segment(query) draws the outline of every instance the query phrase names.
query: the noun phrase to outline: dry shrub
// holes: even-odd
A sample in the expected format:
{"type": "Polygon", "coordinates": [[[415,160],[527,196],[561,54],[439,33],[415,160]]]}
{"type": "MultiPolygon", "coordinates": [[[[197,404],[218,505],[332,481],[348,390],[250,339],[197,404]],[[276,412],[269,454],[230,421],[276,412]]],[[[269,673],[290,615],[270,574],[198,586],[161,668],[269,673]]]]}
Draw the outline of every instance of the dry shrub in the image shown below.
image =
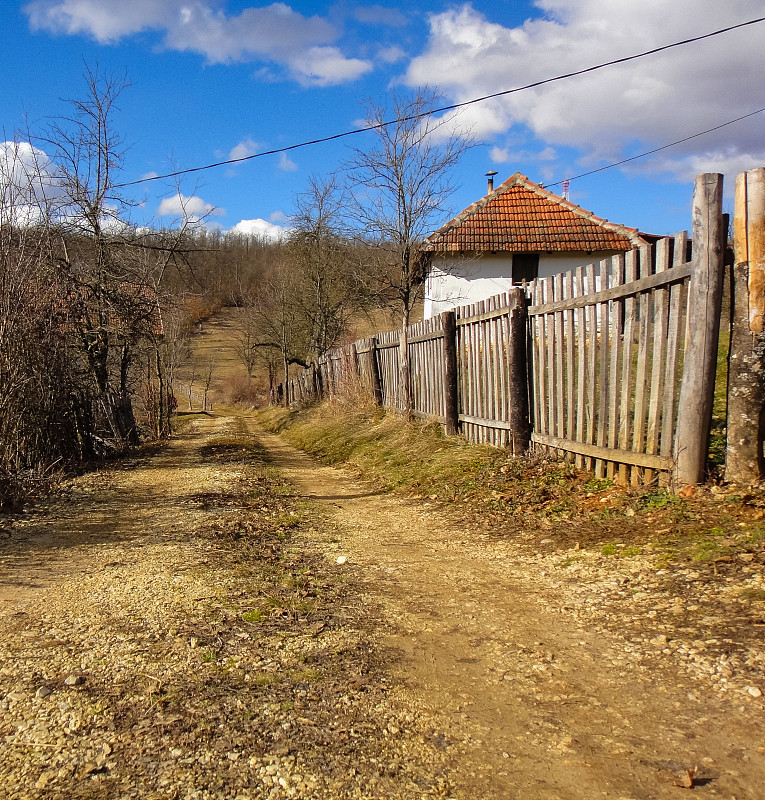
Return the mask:
{"type": "Polygon", "coordinates": [[[364,417],[376,414],[379,408],[370,389],[365,386],[357,375],[346,380],[325,404],[327,412],[345,417],[350,414],[357,415],[364,417]]]}
{"type": "Polygon", "coordinates": [[[198,297],[188,297],[185,302],[187,315],[193,324],[206,321],[223,307],[219,298],[215,297],[202,296],[198,297]]]}
{"type": "Polygon", "coordinates": [[[237,376],[229,376],[224,380],[222,389],[216,391],[217,399],[221,399],[225,404],[232,405],[237,405],[252,408],[263,404],[265,397],[264,393],[261,387],[253,381],[245,377],[237,376]]]}

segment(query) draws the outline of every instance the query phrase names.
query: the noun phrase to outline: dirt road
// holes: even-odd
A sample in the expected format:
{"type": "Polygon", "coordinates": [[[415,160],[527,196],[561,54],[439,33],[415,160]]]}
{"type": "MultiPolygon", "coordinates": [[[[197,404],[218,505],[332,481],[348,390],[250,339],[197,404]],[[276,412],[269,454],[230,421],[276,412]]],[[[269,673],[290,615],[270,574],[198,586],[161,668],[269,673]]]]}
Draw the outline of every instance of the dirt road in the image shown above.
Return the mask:
{"type": "MultiPolygon", "coordinates": [[[[398,679],[437,721],[454,750],[454,766],[474,797],[545,799],[677,797],[691,781],[686,771],[697,769],[692,780],[695,796],[751,798],[765,797],[765,727],[761,704],[748,693],[716,694],[701,675],[686,676],[684,666],[662,654],[668,637],[655,633],[650,612],[645,618],[648,646],[643,652],[577,614],[565,589],[555,587],[547,572],[549,565],[519,555],[513,545],[474,531],[449,528],[440,513],[387,496],[370,495],[365,487],[287,446],[278,437],[258,434],[302,494],[323,505],[337,521],[343,534],[337,548],[362,575],[369,602],[384,609],[383,616],[390,624],[389,644],[405,656],[393,668],[398,679]]],[[[592,587],[591,605],[596,603],[597,587],[592,587]]]]}
{"type": "Polygon", "coordinates": [[[206,417],[162,451],[74,481],[60,498],[27,515],[0,522],[0,795],[10,798],[119,797],[184,798],[522,798],[526,800],[650,800],[685,796],[753,800],[765,797],[765,731],[761,690],[762,652],[723,661],[707,632],[667,627],[667,619],[682,619],[672,598],[636,584],[637,567],[620,563],[608,574],[582,561],[574,575],[512,542],[450,524],[434,505],[381,495],[337,470],[323,467],[257,427],[252,417],[206,417]],[[294,491],[264,462],[251,436],[262,443],[294,491]],[[609,623],[616,613],[624,615],[624,636],[609,623]]]}

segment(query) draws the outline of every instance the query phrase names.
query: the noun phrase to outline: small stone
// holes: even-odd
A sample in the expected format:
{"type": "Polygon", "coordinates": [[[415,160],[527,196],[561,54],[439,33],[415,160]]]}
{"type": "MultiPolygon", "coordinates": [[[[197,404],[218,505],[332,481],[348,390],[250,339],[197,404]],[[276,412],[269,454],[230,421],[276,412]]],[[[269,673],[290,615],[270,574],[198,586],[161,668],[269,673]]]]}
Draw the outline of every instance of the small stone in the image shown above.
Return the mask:
{"type": "Polygon", "coordinates": [[[44,698],[50,696],[53,692],[53,690],[46,686],[42,686],[36,691],[36,696],[40,698],[44,698]]]}
{"type": "Polygon", "coordinates": [[[35,788],[40,789],[46,788],[47,784],[57,776],[57,772],[54,770],[49,770],[42,773],[39,777],[35,785],[35,788]]]}
{"type": "Polygon", "coordinates": [[[348,559],[346,556],[338,556],[336,559],[336,564],[341,565],[343,565],[347,563],[348,559]]]}
{"type": "Polygon", "coordinates": [[[69,675],[65,680],[65,684],[68,686],[79,686],[85,684],[85,678],[79,675],[69,675]]]}
{"type": "Polygon", "coordinates": [[[758,687],[754,686],[750,686],[745,689],[749,695],[755,698],[758,698],[762,696],[762,690],[758,687]]]}

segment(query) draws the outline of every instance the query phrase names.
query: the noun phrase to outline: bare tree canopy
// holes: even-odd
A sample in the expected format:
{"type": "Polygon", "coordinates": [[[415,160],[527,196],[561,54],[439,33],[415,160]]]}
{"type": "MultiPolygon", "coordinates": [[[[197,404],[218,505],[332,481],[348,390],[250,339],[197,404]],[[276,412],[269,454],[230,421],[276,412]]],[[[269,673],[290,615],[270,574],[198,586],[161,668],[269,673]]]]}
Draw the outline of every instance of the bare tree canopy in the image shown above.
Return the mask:
{"type": "Polygon", "coordinates": [[[348,215],[358,232],[375,245],[372,258],[362,265],[361,274],[370,290],[396,307],[402,315],[402,334],[400,356],[402,396],[399,401],[407,413],[411,408],[411,385],[409,373],[407,330],[412,310],[422,296],[424,288],[423,260],[418,245],[427,234],[442,224],[448,213],[448,202],[456,187],[452,179],[452,171],[468,148],[472,146],[472,136],[456,132],[454,119],[426,114],[439,105],[440,96],[425,87],[410,95],[393,93],[390,108],[369,104],[365,123],[374,129],[374,143],[368,149],[354,148],[345,168],[350,199],[348,215]],[[389,119],[396,119],[391,124],[383,124],[389,119]]]}

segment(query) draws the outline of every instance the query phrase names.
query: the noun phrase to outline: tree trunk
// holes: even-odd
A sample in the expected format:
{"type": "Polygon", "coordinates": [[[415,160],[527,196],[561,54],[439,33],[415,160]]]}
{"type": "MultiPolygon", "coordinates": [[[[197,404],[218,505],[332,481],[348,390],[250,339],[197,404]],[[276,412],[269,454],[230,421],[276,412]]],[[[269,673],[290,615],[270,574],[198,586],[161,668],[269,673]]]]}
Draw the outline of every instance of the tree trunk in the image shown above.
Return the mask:
{"type": "Polygon", "coordinates": [[[725,479],[731,482],[747,484],[765,479],[765,459],[762,454],[765,429],[765,168],[757,168],[738,175],[736,183],[734,222],[734,259],[731,304],[731,335],[728,382],[727,433],[725,479]]]}
{"type": "Polygon", "coordinates": [[[283,387],[284,385],[284,403],[285,407],[288,407],[290,402],[289,393],[289,362],[286,350],[283,350],[282,354],[283,358],[284,380],[283,387]]]}

